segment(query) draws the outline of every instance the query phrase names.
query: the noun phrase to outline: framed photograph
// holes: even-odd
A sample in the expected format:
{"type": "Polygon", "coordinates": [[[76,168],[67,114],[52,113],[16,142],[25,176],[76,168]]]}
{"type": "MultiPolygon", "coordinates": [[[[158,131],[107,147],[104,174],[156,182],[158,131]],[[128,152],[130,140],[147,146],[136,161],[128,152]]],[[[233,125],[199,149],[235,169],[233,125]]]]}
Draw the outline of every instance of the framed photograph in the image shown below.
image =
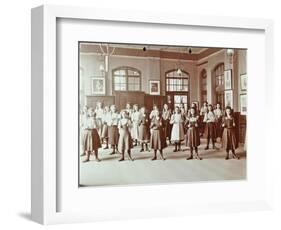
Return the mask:
{"type": "Polygon", "coordinates": [[[233,110],[233,91],[231,90],[226,90],[225,93],[225,106],[230,106],[233,110]]]}
{"type": "Polygon", "coordinates": [[[149,91],[150,95],[160,95],[160,80],[150,80],[149,83],[149,91]]]}
{"type": "Polygon", "coordinates": [[[240,111],[241,115],[247,115],[247,96],[246,94],[242,94],[241,96],[240,94],[240,111]]]}
{"type": "Polygon", "coordinates": [[[224,73],[224,80],[225,90],[231,90],[232,88],[232,71],[231,69],[229,70],[225,70],[224,73]]]}
{"type": "MultiPolygon", "coordinates": [[[[42,224],[70,223],[120,219],[177,216],[218,212],[223,213],[230,212],[272,209],[272,198],[273,168],[270,164],[272,157],[269,150],[274,146],[274,132],[271,126],[261,126],[256,133],[256,124],[265,119],[271,119],[270,112],[276,107],[273,100],[275,79],[272,70],[273,57],[272,34],[273,25],[271,21],[259,19],[216,17],[159,13],[139,12],[111,9],[56,6],[48,5],[32,9],[32,86],[32,120],[31,219],[42,224]],[[221,77],[224,72],[224,66],[230,66],[226,55],[228,46],[247,56],[247,71],[249,84],[255,86],[248,95],[247,120],[247,146],[240,142],[236,152],[241,158],[226,160],[225,149],[215,150],[210,154],[200,145],[197,159],[203,158],[203,162],[194,159],[186,160],[191,154],[189,150],[173,152],[175,146],[168,144],[168,136],[164,139],[160,129],[153,130],[153,142],[147,137],[151,130],[142,130],[143,139],[148,148],[163,149],[154,156],[154,151],[150,151],[136,142],[138,138],[136,130],[127,128],[127,124],[137,118],[143,118],[142,122],[147,122],[146,117],[150,116],[156,128],[160,125],[157,110],[163,111],[165,101],[168,97],[182,109],[192,101],[199,101],[200,90],[199,75],[204,68],[208,74],[217,69],[221,77]],[[101,79],[93,80],[92,76],[99,76],[102,64],[106,82],[101,79]],[[133,138],[135,147],[131,149],[128,131],[133,138]],[[267,110],[260,110],[261,104],[267,104],[267,110]],[[142,106],[147,107],[147,113],[139,111],[142,106]],[[261,133],[267,133],[268,142],[261,133]],[[153,108],[153,104],[158,104],[159,108],[153,108]],[[252,33],[256,29],[260,33],[252,33]],[[91,95],[97,92],[101,94],[91,95]]],[[[244,69],[236,69],[238,75],[230,77],[229,90],[225,90],[225,102],[239,111],[239,90],[233,87],[238,85],[240,73],[246,73],[244,69]]],[[[206,81],[208,102],[214,104],[216,91],[210,80],[206,81]]],[[[181,138],[181,133],[174,131],[173,138],[181,138]]],[[[236,59],[244,64],[245,59],[236,59]]]]}
{"type": "Polygon", "coordinates": [[[242,91],[246,91],[247,89],[247,74],[243,74],[241,75],[240,76],[240,80],[241,86],[240,86],[242,91]]]}
{"type": "Polygon", "coordinates": [[[92,95],[104,95],[106,94],[106,90],[105,79],[104,77],[92,77],[92,95]]]}

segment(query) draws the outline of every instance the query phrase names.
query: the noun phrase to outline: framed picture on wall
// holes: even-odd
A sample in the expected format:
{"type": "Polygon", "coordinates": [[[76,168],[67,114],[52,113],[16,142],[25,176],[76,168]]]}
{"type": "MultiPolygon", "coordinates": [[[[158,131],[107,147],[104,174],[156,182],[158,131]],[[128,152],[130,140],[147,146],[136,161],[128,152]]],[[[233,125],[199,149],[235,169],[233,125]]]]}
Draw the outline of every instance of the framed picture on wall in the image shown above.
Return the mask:
{"type": "Polygon", "coordinates": [[[247,89],[247,75],[246,74],[242,74],[241,76],[240,74],[240,86],[242,91],[246,91],[247,89]]]}
{"type": "Polygon", "coordinates": [[[160,95],[160,80],[150,80],[149,83],[149,94],[152,95],[160,95]]]}
{"type": "Polygon", "coordinates": [[[225,93],[225,106],[231,106],[229,107],[233,108],[233,91],[231,90],[226,90],[225,93]]]}
{"type": "Polygon", "coordinates": [[[240,111],[241,115],[246,115],[247,113],[247,94],[243,94],[241,95],[240,96],[240,111]]]}
{"type": "Polygon", "coordinates": [[[230,70],[225,70],[224,73],[224,80],[225,90],[231,90],[232,88],[232,71],[230,70]]]}
{"type": "Polygon", "coordinates": [[[106,91],[105,82],[105,78],[103,77],[93,77],[92,80],[92,95],[105,95],[106,91]]]}

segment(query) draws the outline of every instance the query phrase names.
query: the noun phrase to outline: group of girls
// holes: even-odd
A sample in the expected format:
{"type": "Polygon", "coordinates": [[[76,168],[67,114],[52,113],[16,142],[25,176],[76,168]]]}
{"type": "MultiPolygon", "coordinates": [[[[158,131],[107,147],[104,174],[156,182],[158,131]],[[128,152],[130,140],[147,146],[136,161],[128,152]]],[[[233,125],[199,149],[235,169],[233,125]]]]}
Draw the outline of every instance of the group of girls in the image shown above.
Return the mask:
{"type": "Polygon", "coordinates": [[[217,109],[213,110],[213,106],[205,103],[199,111],[195,103],[191,105],[190,109],[186,110],[183,105],[178,106],[172,111],[166,103],[161,112],[155,104],[150,114],[145,107],[139,108],[138,104],[133,105],[133,109],[128,102],[125,108],[119,114],[115,105],[102,107],[102,103],[98,102],[95,109],[89,108],[85,106],[81,114],[82,148],[82,156],[86,157],[83,162],[89,161],[92,153],[95,157],[96,161],[100,161],[98,154],[98,150],[104,143],[104,149],[112,148],[111,155],[119,153],[122,155],[119,161],[124,161],[126,153],[129,160],[133,161],[131,153],[131,149],[138,145],[141,146],[140,152],[153,150],[153,156],[151,160],[157,160],[157,150],[162,160],[166,160],[162,152],[167,146],[167,142],[175,144],[174,152],[181,151],[181,144],[184,140],[186,144],[190,149],[190,153],[186,159],[189,160],[194,158],[202,161],[202,158],[197,151],[200,144],[200,136],[205,135],[207,139],[207,143],[205,150],[209,150],[209,145],[211,140],[213,149],[216,149],[215,143],[217,137],[222,138],[222,145],[226,152],[226,161],[230,157],[229,153],[231,150],[233,158],[239,159],[235,151],[238,145],[235,135],[235,121],[230,107],[225,107],[225,113],[222,112],[219,104],[215,105],[217,109]]]}

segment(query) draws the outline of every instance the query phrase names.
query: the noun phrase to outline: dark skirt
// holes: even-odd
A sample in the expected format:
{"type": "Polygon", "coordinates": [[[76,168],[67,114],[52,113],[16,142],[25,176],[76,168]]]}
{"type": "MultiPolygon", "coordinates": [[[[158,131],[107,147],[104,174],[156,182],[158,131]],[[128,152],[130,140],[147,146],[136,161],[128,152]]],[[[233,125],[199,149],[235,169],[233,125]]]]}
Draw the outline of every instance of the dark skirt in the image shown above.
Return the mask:
{"type": "Polygon", "coordinates": [[[216,138],[222,138],[223,129],[222,126],[222,119],[218,119],[218,121],[216,123],[216,138]]]}
{"type": "Polygon", "coordinates": [[[210,123],[206,123],[206,136],[209,140],[209,138],[212,139],[216,139],[216,126],[214,122],[208,122],[210,123]]]}
{"type": "Polygon", "coordinates": [[[163,120],[163,128],[164,136],[167,140],[168,137],[168,140],[171,140],[171,135],[172,125],[170,124],[170,120],[163,120]]]}
{"type": "Polygon", "coordinates": [[[108,144],[113,145],[117,145],[118,143],[119,135],[117,126],[109,126],[108,129],[108,144]]]}
{"type": "Polygon", "coordinates": [[[149,142],[150,138],[150,131],[148,126],[146,125],[142,125],[142,123],[139,127],[139,141],[142,142],[149,142]]]}
{"type": "Polygon", "coordinates": [[[125,151],[127,151],[131,149],[132,147],[132,140],[131,135],[129,131],[129,129],[120,129],[120,133],[118,143],[118,151],[121,153],[125,151]]]}
{"type": "Polygon", "coordinates": [[[102,128],[101,137],[102,138],[108,138],[108,127],[105,123],[102,128]]]}
{"type": "Polygon", "coordinates": [[[157,150],[161,150],[165,148],[166,147],[167,147],[166,139],[165,138],[162,131],[161,132],[161,128],[159,129],[152,129],[151,137],[150,139],[150,143],[151,149],[157,150]]]}
{"type": "Polygon", "coordinates": [[[205,128],[206,124],[207,123],[203,122],[204,118],[204,116],[200,115],[199,118],[199,122],[198,120],[199,126],[199,131],[201,135],[204,135],[205,133],[205,128]]]}
{"type": "Polygon", "coordinates": [[[224,128],[223,132],[222,141],[222,147],[227,150],[233,150],[237,148],[238,147],[238,143],[236,139],[235,133],[235,129],[233,128],[224,128]]]}
{"type": "Polygon", "coordinates": [[[83,151],[94,151],[99,150],[97,149],[101,147],[101,143],[100,138],[96,129],[86,129],[85,131],[84,129],[83,140],[83,151]]]}
{"type": "Polygon", "coordinates": [[[186,141],[186,145],[193,148],[196,147],[198,147],[200,144],[200,138],[199,129],[196,127],[191,127],[187,130],[186,141]]]}

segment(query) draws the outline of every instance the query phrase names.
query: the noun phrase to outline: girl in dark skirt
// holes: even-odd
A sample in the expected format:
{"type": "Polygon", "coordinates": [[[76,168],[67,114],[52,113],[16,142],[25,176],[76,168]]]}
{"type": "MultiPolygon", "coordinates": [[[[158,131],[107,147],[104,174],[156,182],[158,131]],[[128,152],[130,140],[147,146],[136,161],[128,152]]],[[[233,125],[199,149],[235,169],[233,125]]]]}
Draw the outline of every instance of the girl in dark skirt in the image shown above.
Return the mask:
{"type": "Polygon", "coordinates": [[[164,160],[165,160],[164,156],[163,155],[163,149],[168,146],[167,145],[165,138],[163,134],[163,128],[162,119],[158,110],[155,111],[155,116],[152,118],[150,126],[151,130],[151,136],[150,141],[151,149],[155,150],[154,151],[154,157],[150,160],[156,160],[157,158],[157,150],[159,150],[161,159],[164,160]]]}
{"type": "Polygon", "coordinates": [[[140,110],[139,127],[139,141],[141,144],[141,148],[140,152],[143,152],[144,150],[144,144],[146,147],[146,151],[149,151],[148,145],[150,138],[149,121],[149,116],[146,111],[145,107],[142,107],[140,110]]]}
{"type": "Polygon", "coordinates": [[[116,111],[116,107],[115,105],[111,105],[110,110],[110,115],[107,123],[108,127],[108,143],[111,147],[112,148],[112,152],[109,154],[112,155],[116,153],[116,147],[117,149],[119,135],[118,130],[119,115],[116,111]]]}
{"type": "Polygon", "coordinates": [[[164,134],[165,138],[169,140],[169,143],[171,143],[171,131],[172,127],[170,123],[171,115],[171,110],[170,110],[168,105],[166,104],[164,104],[162,115],[163,123],[164,134]]]}
{"type": "Polygon", "coordinates": [[[228,106],[226,107],[225,116],[222,123],[222,127],[224,128],[222,140],[222,145],[225,150],[226,148],[226,158],[224,159],[228,160],[229,158],[229,151],[232,151],[233,158],[238,159],[239,159],[239,156],[236,155],[235,150],[238,146],[238,143],[235,136],[235,123],[231,108],[228,106]]]}
{"type": "Polygon", "coordinates": [[[98,125],[95,112],[91,109],[90,108],[89,114],[88,118],[87,116],[84,132],[83,139],[83,145],[84,149],[83,150],[86,155],[86,159],[82,161],[84,162],[88,162],[90,159],[90,154],[94,153],[96,161],[100,161],[100,159],[98,157],[98,148],[102,147],[101,146],[101,144],[100,137],[99,137],[97,129],[98,125]]]}
{"type": "Polygon", "coordinates": [[[105,106],[104,109],[104,113],[102,119],[102,128],[101,137],[102,143],[105,143],[105,145],[104,149],[108,149],[108,124],[107,124],[110,117],[110,111],[109,106],[105,106]]]}
{"type": "Polygon", "coordinates": [[[195,150],[195,155],[196,159],[201,160],[202,160],[198,153],[198,147],[200,144],[200,139],[199,126],[198,121],[199,123],[199,117],[197,114],[197,112],[196,107],[191,107],[190,112],[190,114],[187,119],[188,123],[187,138],[187,146],[191,147],[190,148],[190,156],[186,159],[188,160],[193,159],[193,150],[195,150]]]}
{"type": "Polygon", "coordinates": [[[130,128],[132,127],[132,123],[130,119],[129,118],[129,113],[124,110],[121,113],[121,118],[119,121],[118,127],[119,129],[119,133],[118,150],[121,154],[121,159],[120,157],[119,161],[124,161],[125,159],[125,151],[126,151],[128,155],[130,160],[133,161],[132,157],[131,156],[132,140],[130,132],[130,128]]]}
{"type": "Polygon", "coordinates": [[[204,121],[206,124],[207,143],[207,147],[206,145],[205,150],[208,150],[209,148],[209,144],[210,140],[212,141],[213,149],[215,149],[215,138],[216,140],[215,129],[216,119],[215,115],[213,111],[213,107],[210,103],[208,106],[208,110],[204,117],[204,121]]]}

